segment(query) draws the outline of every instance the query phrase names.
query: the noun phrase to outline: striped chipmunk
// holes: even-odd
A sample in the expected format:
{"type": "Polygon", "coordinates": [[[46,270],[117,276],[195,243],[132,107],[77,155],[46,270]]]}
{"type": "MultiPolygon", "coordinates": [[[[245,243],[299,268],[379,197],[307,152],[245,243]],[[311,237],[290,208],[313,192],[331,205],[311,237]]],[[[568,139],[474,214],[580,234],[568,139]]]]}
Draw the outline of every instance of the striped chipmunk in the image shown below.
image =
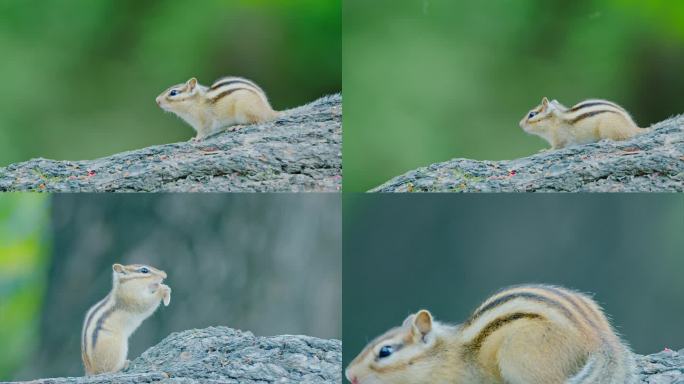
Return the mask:
{"type": "Polygon", "coordinates": [[[495,383],[522,384],[635,384],[636,372],[634,355],[615,333],[601,309],[591,298],[581,293],[560,287],[544,285],[523,285],[505,289],[493,295],[477,308],[463,324],[452,326],[435,321],[427,309],[408,316],[401,326],[390,330],[367,345],[346,369],[346,376],[352,384],[466,384],[491,384],[495,383]]]}
{"type": "Polygon", "coordinates": [[[113,288],[106,297],[90,308],[86,315],[84,322],[81,341],[82,355],[86,375],[93,375],[103,373],[120,371],[127,366],[128,339],[144,320],[150,316],[158,307],[162,300],[167,307],[170,302],[171,291],[170,287],[162,283],[167,276],[165,272],[149,266],[136,264],[129,265],[113,264],[113,288]]]}
{"type": "Polygon", "coordinates": [[[258,123],[271,121],[277,118],[280,112],[273,110],[263,90],[252,81],[238,77],[225,77],[216,81],[209,87],[199,84],[196,78],[192,78],[185,83],[174,85],[166,90],[156,98],[156,102],[163,110],[174,113],[194,128],[197,134],[194,140],[200,141],[228,127],[237,125],[258,123]]]}
{"type": "Polygon", "coordinates": [[[544,97],[541,104],[528,112],[519,124],[525,132],[539,136],[546,140],[551,145],[551,149],[557,149],[572,145],[596,142],[604,139],[625,140],[648,130],[638,127],[628,112],[616,104],[606,100],[592,99],[583,101],[569,108],[566,107],[555,100],[551,101],[544,97]]]}

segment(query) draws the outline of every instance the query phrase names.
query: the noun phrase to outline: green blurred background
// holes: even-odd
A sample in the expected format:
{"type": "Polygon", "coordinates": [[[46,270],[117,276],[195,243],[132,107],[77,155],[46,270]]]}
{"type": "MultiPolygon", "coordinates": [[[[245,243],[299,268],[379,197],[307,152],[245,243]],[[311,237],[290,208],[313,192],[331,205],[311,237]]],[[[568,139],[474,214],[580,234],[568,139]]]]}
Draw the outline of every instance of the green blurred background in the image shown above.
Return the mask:
{"type": "Polygon", "coordinates": [[[172,114],[164,114],[155,103],[155,97],[168,87],[196,76],[205,85],[226,74],[249,77],[264,88],[276,109],[291,108],[341,90],[341,0],[213,0],[191,1],[152,0],[4,0],[0,2],[0,72],[3,76],[3,90],[0,94],[0,166],[35,157],[76,160],[93,158],[151,145],[191,139],[195,132],[172,114]]]}
{"type": "Polygon", "coordinates": [[[599,194],[547,195],[503,194],[454,196],[439,195],[386,195],[346,194],[344,199],[343,232],[343,353],[345,366],[371,340],[391,327],[399,326],[406,316],[422,308],[430,309],[438,320],[453,323],[462,322],[488,295],[505,286],[531,282],[557,284],[592,293],[613,320],[615,326],[638,354],[656,353],[666,347],[678,350],[684,347],[684,334],[681,329],[684,316],[684,256],[684,195],[668,194],[599,194]]]}
{"type": "Polygon", "coordinates": [[[374,0],[345,0],[343,4],[343,78],[345,98],[344,187],[345,191],[365,191],[408,170],[457,157],[497,160],[526,156],[548,146],[541,138],[526,135],[517,125],[523,115],[547,96],[570,105],[587,98],[606,98],[616,101],[630,111],[640,126],[647,126],[684,111],[684,2],[667,0],[584,0],[562,1],[523,0],[374,0]]]}
{"type": "Polygon", "coordinates": [[[135,195],[79,194],[54,195],[49,201],[46,195],[4,195],[0,196],[0,369],[0,381],[11,379],[23,380],[61,376],[82,376],[83,370],[80,355],[80,334],[85,313],[111,290],[113,262],[150,264],[166,271],[173,292],[170,306],[161,308],[143,323],[130,340],[129,359],[135,358],[173,332],[218,325],[252,331],[255,335],[303,334],[325,338],[341,338],[341,198],[335,194],[157,194],[135,195]]]}
{"type": "Polygon", "coordinates": [[[0,345],[0,380],[9,379],[11,373],[27,360],[34,347],[40,340],[39,330],[41,310],[44,304],[51,238],[49,232],[49,214],[50,204],[48,195],[23,193],[5,193],[0,196],[0,345]]]}

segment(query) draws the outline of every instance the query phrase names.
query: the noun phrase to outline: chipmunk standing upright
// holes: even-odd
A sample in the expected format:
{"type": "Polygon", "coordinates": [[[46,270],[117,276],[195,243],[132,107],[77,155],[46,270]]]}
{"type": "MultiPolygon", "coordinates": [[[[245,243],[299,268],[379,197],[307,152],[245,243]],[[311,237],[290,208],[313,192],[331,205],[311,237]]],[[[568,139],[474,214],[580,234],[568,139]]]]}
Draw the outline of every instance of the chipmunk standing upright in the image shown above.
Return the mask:
{"type": "Polygon", "coordinates": [[[156,102],[163,110],[172,112],[181,118],[194,128],[197,133],[195,140],[201,140],[229,126],[259,123],[274,120],[280,114],[272,108],[263,90],[252,81],[237,77],[226,77],[216,81],[209,87],[201,86],[194,77],[184,83],[175,85],[169,88],[156,98],[156,102]]]}
{"type": "Polygon", "coordinates": [[[646,129],[639,128],[626,110],[614,103],[604,100],[586,100],[577,104],[570,108],[564,106],[555,100],[549,102],[545,96],[541,104],[528,112],[520,122],[520,126],[524,131],[544,138],[555,150],[569,145],[590,143],[599,141],[603,139],[624,140],[646,131],[646,129]]]}
{"type": "Polygon", "coordinates": [[[525,285],[502,290],[489,298],[461,325],[451,326],[436,322],[428,311],[422,310],[406,319],[402,326],[390,330],[370,343],[347,367],[346,376],[352,384],[546,384],[630,384],[636,381],[636,367],[633,354],[614,332],[599,306],[586,295],[559,287],[543,285],[525,285]]]}
{"type": "Polygon", "coordinates": [[[170,302],[171,288],[161,282],[167,277],[165,272],[149,266],[141,265],[129,265],[113,264],[113,288],[106,297],[89,309],[84,321],[81,341],[82,355],[86,375],[91,375],[109,372],[117,372],[127,365],[128,339],[141,323],[155,311],[162,300],[167,307],[170,302]]]}

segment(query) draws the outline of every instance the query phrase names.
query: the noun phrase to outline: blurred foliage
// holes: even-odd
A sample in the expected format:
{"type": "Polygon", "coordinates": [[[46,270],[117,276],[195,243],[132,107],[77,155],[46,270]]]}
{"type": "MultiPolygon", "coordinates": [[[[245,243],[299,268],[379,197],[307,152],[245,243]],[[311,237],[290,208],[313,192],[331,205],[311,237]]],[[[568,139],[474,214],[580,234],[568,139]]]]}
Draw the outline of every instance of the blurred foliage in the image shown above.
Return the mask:
{"type": "Polygon", "coordinates": [[[684,111],[684,1],[596,0],[558,1],[523,0],[465,1],[437,0],[345,0],[343,7],[343,78],[345,97],[344,189],[348,191],[365,191],[403,172],[432,163],[456,157],[497,160],[515,158],[531,154],[548,146],[541,138],[527,135],[517,126],[520,119],[546,95],[569,106],[585,98],[606,98],[618,102],[631,112],[640,126],[647,126],[684,111]]]}
{"type": "Polygon", "coordinates": [[[48,196],[35,194],[6,194],[0,194],[0,344],[0,379],[7,377],[8,372],[14,371],[34,349],[39,341],[38,328],[47,272],[48,230],[48,196]]]}
{"type": "Polygon", "coordinates": [[[190,127],[172,115],[163,113],[153,101],[166,88],[195,76],[205,85],[224,75],[238,75],[252,79],[264,88],[276,109],[291,108],[341,90],[341,0],[211,0],[193,1],[147,0],[4,0],[0,2],[0,71],[3,75],[3,91],[0,97],[0,166],[38,156],[74,160],[97,157],[145,146],[190,139],[194,134],[190,127]]]}
{"type": "Polygon", "coordinates": [[[374,194],[346,193],[344,198],[343,225],[343,352],[345,365],[371,340],[391,327],[398,326],[407,315],[422,308],[430,309],[437,319],[451,323],[461,322],[487,297],[500,288],[521,283],[542,283],[563,285],[593,294],[609,315],[613,324],[638,354],[655,353],[667,347],[676,350],[684,348],[684,335],[681,331],[684,308],[682,304],[684,260],[684,194],[471,194],[457,197],[441,194],[374,194]]]}

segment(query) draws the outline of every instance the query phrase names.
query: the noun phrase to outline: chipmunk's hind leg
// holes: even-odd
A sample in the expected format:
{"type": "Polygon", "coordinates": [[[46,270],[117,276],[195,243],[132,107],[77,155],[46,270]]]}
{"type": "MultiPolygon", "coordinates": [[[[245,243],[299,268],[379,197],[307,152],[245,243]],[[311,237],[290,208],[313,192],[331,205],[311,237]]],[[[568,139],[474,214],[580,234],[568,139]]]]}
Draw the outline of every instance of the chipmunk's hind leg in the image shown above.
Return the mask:
{"type": "Polygon", "coordinates": [[[497,357],[503,382],[513,384],[563,384],[571,374],[571,372],[576,372],[584,362],[580,355],[579,349],[551,324],[541,327],[537,324],[530,323],[522,327],[502,341],[497,357]]]}
{"type": "Polygon", "coordinates": [[[237,92],[243,92],[243,96],[236,100],[235,110],[239,112],[239,121],[244,124],[253,124],[270,121],[276,118],[277,114],[266,101],[257,94],[250,91],[245,90],[237,92]]]}
{"type": "Polygon", "coordinates": [[[631,120],[619,115],[614,114],[610,114],[607,118],[600,121],[597,127],[597,137],[619,141],[628,139],[642,132],[642,130],[635,125],[631,120]]]}
{"type": "Polygon", "coordinates": [[[122,349],[121,342],[117,337],[107,335],[102,333],[98,339],[95,347],[92,353],[91,364],[92,362],[92,374],[98,374],[108,372],[115,372],[124,368],[126,351],[122,349]]]}
{"type": "Polygon", "coordinates": [[[605,384],[632,384],[636,383],[637,375],[634,368],[636,364],[631,352],[623,350],[621,346],[619,351],[605,345],[601,348],[592,354],[585,365],[580,371],[569,379],[565,384],[594,384],[598,383],[605,384]]]}

